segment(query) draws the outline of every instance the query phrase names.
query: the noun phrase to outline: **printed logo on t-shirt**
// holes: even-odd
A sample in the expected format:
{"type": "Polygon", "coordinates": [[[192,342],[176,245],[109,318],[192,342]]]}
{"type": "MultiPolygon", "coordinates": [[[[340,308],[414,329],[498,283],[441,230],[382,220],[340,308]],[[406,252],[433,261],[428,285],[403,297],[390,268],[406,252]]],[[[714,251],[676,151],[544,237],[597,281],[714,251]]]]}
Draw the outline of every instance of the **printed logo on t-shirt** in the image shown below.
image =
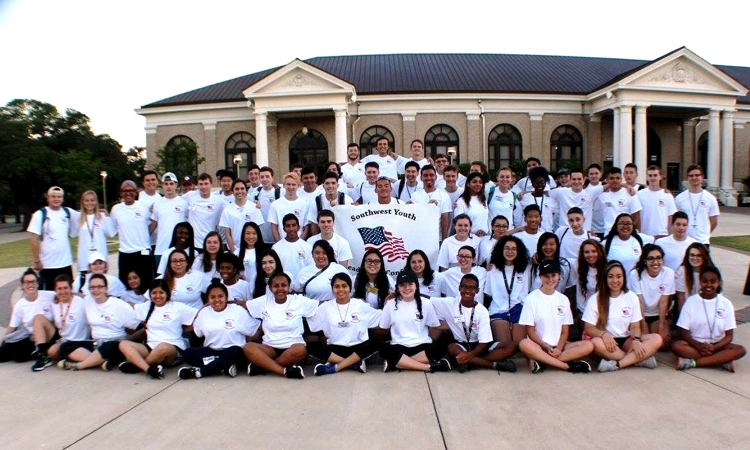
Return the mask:
{"type": "Polygon", "coordinates": [[[104,314],[106,315],[102,315],[101,317],[105,323],[111,323],[112,321],[112,316],[108,314],[104,314]]]}
{"type": "Polygon", "coordinates": [[[587,202],[587,201],[586,197],[580,197],[580,204],[586,204],[587,202]]]}
{"type": "Polygon", "coordinates": [[[69,313],[66,320],[68,322],[75,322],[76,318],[76,317],[74,313],[69,313]]]}
{"type": "Polygon", "coordinates": [[[194,292],[194,287],[192,285],[188,285],[186,288],[187,293],[189,293],[189,294],[194,292]]]}
{"type": "Polygon", "coordinates": [[[626,205],[624,200],[623,199],[619,199],[617,203],[618,208],[624,208],[626,205]]]}
{"type": "Polygon", "coordinates": [[[562,316],[566,315],[565,314],[565,308],[562,306],[558,305],[556,308],[557,315],[562,316]]]}
{"type": "Polygon", "coordinates": [[[42,312],[45,314],[49,314],[51,310],[50,307],[51,306],[45,306],[42,308],[42,312]]]}
{"type": "Polygon", "coordinates": [[[427,286],[426,291],[431,294],[434,294],[436,290],[434,286],[430,285],[431,286],[427,286]]]}
{"type": "Polygon", "coordinates": [[[360,319],[359,313],[352,313],[351,315],[351,319],[352,323],[357,323],[361,320],[360,319]]]}
{"type": "Polygon", "coordinates": [[[224,323],[224,328],[227,329],[234,329],[234,320],[232,319],[226,319],[224,323]]]}
{"type": "Polygon", "coordinates": [[[171,314],[169,312],[165,312],[163,315],[163,321],[170,321],[172,317],[171,318],[171,314]]]}
{"type": "Polygon", "coordinates": [[[208,210],[206,211],[213,212],[214,210],[214,205],[212,204],[208,204],[206,208],[208,210]]]}
{"type": "Polygon", "coordinates": [[[715,317],[718,319],[725,319],[726,314],[724,309],[719,309],[717,308],[715,317]]]}
{"type": "Polygon", "coordinates": [[[524,274],[517,274],[516,277],[516,283],[523,283],[524,278],[523,275],[524,274]]]}
{"type": "Polygon", "coordinates": [[[252,218],[250,214],[245,214],[245,221],[248,222],[252,221],[252,218]]]}
{"type": "Polygon", "coordinates": [[[604,203],[605,207],[613,207],[613,206],[612,202],[608,201],[604,203]]]}
{"type": "Polygon", "coordinates": [[[418,310],[415,314],[415,321],[420,322],[421,322],[423,318],[420,314],[418,310]]]}
{"type": "Polygon", "coordinates": [[[633,312],[631,307],[623,307],[622,310],[622,317],[624,318],[628,318],[632,317],[633,312]]]}
{"type": "Polygon", "coordinates": [[[666,290],[666,285],[664,284],[660,284],[658,288],[659,293],[663,294],[666,290]]]}
{"type": "Polygon", "coordinates": [[[704,208],[707,208],[708,206],[707,202],[705,200],[701,200],[700,202],[700,206],[704,208]]]}
{"type": "Polygon", "coordinates": [[[293,311],[288,311],[290,310],[286,311],[285,316],[287,320],[290,320],[294,318],[294,314],[293,311]]]}
{"type": "Polygon", "coordinates": [[[143,214],[140,210],[136,210],[134,214],[135,214],[135,217],[140,218],[144,215],[143,214]]]}
{"type": "Polygon", "coordinates": [[[303,260],[305,259],[305,252],[303,251],[298,251],[297,256],[298,254],[298,259],[303,260]]]}
{"type": "Polygon", "coordinates": [[[95,220],[93,223],[94,228],[98,229],[99,228],[101,227],[101,222],[99,220],[95,220]]]}
{"type": "Polygon", "coordinates": [[[661,207],[666,207],[666,203],[663,199],[659,199],[658,202],[658,206],[661,207]]]}
{"type": "Polygon", "coordinates": [[[174,208],[174,212],[176,213],[180,213],[182,212],[182,208],[179,206],[175,206],[174,208]]]}
{"type": "Polygon", "coordinates": [[[293,213],[293,214],[299,218],[301,215],[301,210],[299,209],[295,209],[293,213]]]}

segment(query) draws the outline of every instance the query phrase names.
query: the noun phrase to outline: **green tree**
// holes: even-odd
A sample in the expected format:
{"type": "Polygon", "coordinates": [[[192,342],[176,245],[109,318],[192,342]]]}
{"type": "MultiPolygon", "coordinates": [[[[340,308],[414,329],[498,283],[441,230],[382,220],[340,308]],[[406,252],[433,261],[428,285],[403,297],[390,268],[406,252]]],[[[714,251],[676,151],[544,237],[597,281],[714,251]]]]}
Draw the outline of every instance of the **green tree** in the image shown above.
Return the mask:
{"type": "Polygon", "coordinates": [[[194,142],[189,142],[183,142],[177,145],[162,147],[156,151],[156,155],[159,161],[155,169],[159,173],[171,172],[175,173],[178,177],[197,174],[198,166],[206,160],[198,154],[198,145],[194,142]]]}

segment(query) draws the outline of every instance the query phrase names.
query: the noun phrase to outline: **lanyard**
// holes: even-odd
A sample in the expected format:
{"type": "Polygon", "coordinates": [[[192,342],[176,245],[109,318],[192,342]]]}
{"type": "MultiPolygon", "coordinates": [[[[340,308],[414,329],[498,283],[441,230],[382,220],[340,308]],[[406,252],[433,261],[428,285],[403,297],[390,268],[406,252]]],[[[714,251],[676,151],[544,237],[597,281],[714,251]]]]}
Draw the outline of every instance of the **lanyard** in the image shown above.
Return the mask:
{"type": "Polygon", "coordinates": [[[709,316],[707,310],[706,303],[705,305],[705,300],[702,300],[702,301],[704,312],[706,319],[707,325],[709,325],[710,336],[709,337],[710,340],[713,340],[713,334],[714,328],[716,324],[716,311],[718,308],[718,297],[716,297],[716,303],[714,313],[714,320],[712,324],[710,321],[709,316]]]}
{"type": "Polygon", "coordinates": [[[541,201],[541,205],[538,203],[537,202],[536,197],[532,195],[532,199],[533,198],[536,205],[539,206],[540,210],[540,220],[543,219],[544,203],[544,194],[542,194],[541,201]]]}
{"type": "Polygon", "coordinates": [[[697,227],[697,214],[701,204],[705,190],[702,190],[698,201],[697,205],[693,206],[692,195],[688,193],[691,206],[692,218],[692,227],[695,228],[697,227]]]}
{"type": "Polygon", "coordinates": [[[60,314],[61,324],[60,331],[63,332],[65,328],[67,316],[73,300],[72,297],[67,304],[67,309],[66,307],[65,312],[63,312],[62,303],[60,306],[60,314]]]}
{"type": "MultiPolygon", "coordinates": [[[[462,326],[466,339],[466,344],[470,343],[471,326],[472,326],[474,315],[476,308],[477,303],[475,300],[472,310],[471,314],[470,319],[467,326],[465,321],[462,326]]],[[[463,320],[463,317],[462,307],[459,301],[459,314],[463,320]]]]}
{"type": "Polygon", "coordinates": [[[504,267],[501,271],[503,278],[505,287],[508,294],[508,301],[509,309],[510,311],[511,297],[511,293],[513,289],[515,278],[516,273],[515,266],[513,266],[513,271],[511,279],[510,285],[508,284],[507,279],[506,272],[505,274],[506,267],[504,267]]]}
{"type": "Polygon", "coordinates": [[[95,223],[97,219],[96,215],[94,215],[92,219],[92,221],[91,225],[89,225],[88,216],[86,219],[86,224],[88,233],[90,236],[90,244],[91,250],[95,250],[94,243],[95,223]]]}

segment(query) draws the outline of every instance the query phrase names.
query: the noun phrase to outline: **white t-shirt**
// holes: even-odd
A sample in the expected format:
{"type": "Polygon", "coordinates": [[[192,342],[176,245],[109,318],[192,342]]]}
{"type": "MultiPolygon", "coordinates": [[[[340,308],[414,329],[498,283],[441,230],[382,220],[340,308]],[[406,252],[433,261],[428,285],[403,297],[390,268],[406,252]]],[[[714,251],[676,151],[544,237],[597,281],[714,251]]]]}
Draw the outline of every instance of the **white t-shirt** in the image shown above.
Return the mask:
{"type": "Polygon", "coordinates": [[[519,201],[519,206],[514,213],[514,225],[517,221],[519,226],[524,226],[525,222],[523,215],[523,211],[525,207],[530,205],[535,204],[541,209],[541,223],[538,229],[542,232],[554,232],[557,225],[557,218],[559,207],[557,200],[547,193],[540,197],[536,197],[527,192],[519,201]]]}
{"type": "Polygon", "coordinates": [[[248,315],[244,308],[235,304],[227,304],[224,310],[217,312],[209,306],[200,310],[193,324],[194,333],[199,337],[205,337],[204,346],[215,350],[224,349],[235,346],[243,347],[247,341],[246,337],[254,336],[260,326],[260,321],[248,315]]]}
{"type": "Polygon", "coordinates": [[[664,236],[668,234],[668,226],[669,216],[673,215],[677,210],[675,204],[674,197],[662,189],[654,192],[647,188],[638,191],[636,195],[642,207],[640,214],[640,231],[645,234],[656,236],[660,235],[664,236]]]}
{"type": "Polygon", "coordinates": [[[466,203],[461,197],[456,202],[456,207],[454,211],[454,215],[466,214],[470,217],[472,225],[471,232],[476,233],[481,230],[490,235],[490,213],[489,209],[486,205],[482,204],[477,196],[472,196],[468,205],[466,203]]]}
{"type": "Polygon", "coordinates": [[[476,264],[480,265],[488,263],[491,257],[492,251],[499,240],[494,239],[491,234],[489,234],[480,239],[479,248],[477,254],[476,264]]]}
{"type": "Polygon", "coordinates": [[[292,287],[295,292],[299,292],[303,295],[314,300],[323,301],[332,300],[334,297],[331,285],[331,278],[338,273],[348,273],[347,269],[339,264],[335,263],[331,263],[320,273],[320,269],[313,264],[303,267],[299,272],[293,282],[292,287]],[[304,286],[306,292],[302,292],[304,286]]]}
{"type": "MultiPolygon", "coordinates": [[[[172,301],[168,301],[166,304],[160,307],[155,307],[146,324],[147,340],[147,345],[153,350],[158,344],[165,343],[173,345],[183,350],[187,347],[185,339],[182,338],[183,330],[183,326],[188,326],[192,324],[198,310],[190,307],[184,304],[172,301]]],[[[140,322],[144,322],[151,306],[151,302],[137,304],[134,308],[136,316],[140,322]]]]}
{"type": "Polygon", "coordinates": [[[583,224],[583,228],[586,232],[590,230],[593,222],[593,207],[596,196],[601,192],[601,188],[597,190],[595,189],[583,189],[577,193],[570,188],[566,187],[559,187],[549,191],[549,195],[557,200],[558,206],[559,222],[561,223],[567,220],[567,215],[569,210],[574,207],[578,207],[582,209],[585,220],[583,224]]]}
{"type": "Polygon", "coordinates": [[[239,279],[232,285],[227,285],[222,279],[222,284],[224,284],[228,291],[228,301],[235,301],[239,300],[246,301],[253,298],[251,290],[252,289],[246,280],[239,279]]]}
{"type": "Polygon", "coordinates": [[[688,236],[682,241],[675,240],[674,235],[670,235],[656,240],[655,244],[660,246],[664,251],[664,265],[676,271],[682,263],[688,246],[698,241],[688,236]]]}
{"type": "Polygon", "coordinates": [[[51,291],[38,291],[38,295],[35,301],[30,301],[23,297],[20,298],[13,307],[10,318],[9,327],[18,329],[25,328],[29,333],[33,333],[33,320],[36,315],[44,315],[47,319],[52,320],[52,306],[55,296],[55,292],[51,291]]]}
{"type": "Polygon", "coordinates": [[[675,294],[675,275],[671,268],[663,267],[656,277],[652,277],[648,274],[648,270],[644,270],[640,276],[635,269],[630,272],[628,276],[628,287],[634,294],[643,296],[644,304],[644,316],[649,317],[659,316],[659,301],[662,295],[671,295],[675,294]]]}
{"type": "MultiPolygon", "coordinates": [[[[266,190],[262,188],[258,191],[257,189],[253,191],[253,199],[257,193],[257,199],[260,204],[260,208],[262,216],[265,221],[261,226],[260,224],[263,242],[271,244],[275,242],[271,231],[270,224],[268,221],[268,215],[270,211],[271,204],[276,201],[276,188],[270,187],[272,188],[266,190]]],[[[279,195],[280,197],[284,196],[280,189],[279,195]]],[[[251,200],[251,196],[249,191],[248,196],[248,200],[251,200]]]]}
{"type": "Polygon", "coordinates": [[[726,331],[737,328],[734,310],[731,300],[718,293],[715,299],[706,300],[697,295],[693,295],[687,298],[681,310],[677,326],[690,332],[691,337],[700,343],[716,343],[725,337],[726,331]]]}
{"type": "Polygon", "coordinates": [[[312,246],[301,238],[294,242],[289,242],[284,238],[273,245],[272,249],[276,251],[282,264],[283,270],[291,274],[294,280],[302,268],[313,263],[312,254],[312,246]]]}
{"type": "MultiPolygon", "coordinates": [[[[642,318],[639,298],[632,292],[622,292],[620,296],[609,299],[609,307],[608,320],[606,326],[606,331],[616,338],[629,337],[630,333],[629,327],[631,323],[640,322],[642,318]]],[[[597,292],[588,299],[582,318],[583,321],[596,326],[599,315],[597,301],[597,292]]]]}
{"type": "Polygon", "coordinates": [[[470,235],[465,241],[458,241],[455,235],[444,239],[439,249],[438,262],[438,267],[448,268],[457,266],[458,264],[457,257],[459,249],[464,246],[471,246],[477,253],[479,248],[480,238],[470,235]]]}
{"type": "Polygon", "coordinates": [[[452,202],[450,198],[446,192],[440,189],[436,189],[429,193],[424,190],[417,191],[412,194],[411,199],[414,204],[432,205],[433,206],[439,208],[439,213],[441,216],[445,213],[452,213],[453,209],[452,202]],[[436,205],[430,201],[438,202],[436,205]]]}
{"type": "Polygon", "coordinates": [[[525,249],[518,249],[519,252],[526,250],[530,259],[536,251],[538,242],[541,236],[544,232],[540,227],[536,234],[531,234],[526,231],[521,231],[514,234],[514,236],[521,240],[525,247],[525,249]]]}
{"type": "Polygon", "coordinates": [[[637,196],[631,196],[625,188],[621,188],[616,192],[611,191],[603,192],[596,198],[595,209],[601,211],[603,220],[603,232],[606,236],[614,224],[616,217],[623,213],[632,214],[641,210],[642,208],[637,196]]]}
{"type": "Polygon", "coordinates": [[[339,193],[336,194],[336,200],[335,198],[336,205],[332,205],[330,200],[327,199],[324,193],[310,199],[312,206],[309,211],[308,223],[318,223],[317,217],[319,212],[318,207],[318,199],[319,199],[321,208],[320,211],[325,210],[331,210],[339,205],[350,205],[354,203],[351,197],[346,192],[342,192],[343,196],[343,202],[339,203],[339,193]]]}
{"type": "MultiPolygon", "coordinates": [[[[348,241],[339,235],[334,233],[331,239],[326,241],[330,244],[333,249],[335,258],[337,262],[346,261],[351,261],[353,258],[352,252],[348,241]]],[[[318,241],[322,239],[322,234],[317,234],[307,239],[308,244],[313,245],[318,241]]]]}
{"type": "MultiPolygon", "coordinates": [[[[108,296],[120,298],[124,296],[127,289],[120,279],[112,275],[104,274],[107,281],[107,292],[108,296]]],[[[80,277],[76,277],[72,287],[74,292],[79,292],[85,295],[89,294],[89,289],[88,285],[92,274],[88,273],[85,278],[83,287],[79,286],[80,282],[80,277]]]]}
{"type": "Polygon", "coordinates": [[[146,255],[150,252],[151,243],[148,228],[150,221],[151,214],[146,206],[137,201],[130,205],[123,203],[119,203],[112,207],[110,214],[111,218],[119,236],[119,251],[122,253],[136,253],[140,252],[146,255]]]}
{"type": "MultiPolygon", "coordinates": [[[[379,306],[379,290],[373,285],[372,287],[369,283],[365,289],[365,301],[372,307],[377,309],[379,306]]],[[[395,292],[395,282],[391,276],[387,275],[388,283],[388,293],[395,292]]]]}
{"type": "Polygon", "coordinates": [[[704,244],[709,244],[711,231],[710,217],[719,216],[720,212],[717,200],[710,192],[703,190],[699,193],[691,193],[686,189],[675,198],[675,202],[677,209],[688,214],[689,222],[688,235],[691,237],[704,244]]]}
{"type": "Polygon", "coordinates": [[[391,335],[391,344],[400,345],[407,347],[414,347],[423,344],[427,344],[432,342],[428,332],[428,327],[438,327],[440,324],[432,303],[429,299],[421,298],[422,308],[422,314],[420,319],[416,300],[408,301],[392,299],[385,304],[380,320],[379,327],[385,329],[390,329],[391,335]]]}
{"type": "Polygon", "coordinates": [[[365,170],[363,162],[358,162],[353,165],[348,162],[341,165],[341,169],[342,179],[346,184],[350,184],[355,185],[365,180],[365,170]]]}
{"type": "Polygon", "coordinates": [[[700,289],[699,272],[692,271],[692,276],[693,282],[691,291],[687,293],[687,285],[685,281],[685,266],[679,266],[675,274],[675,288],[676,292],[681,292],[686,294],[686,297],[688,297],[699,293],[700,289]]]}
{"type": "Polygon", "coordinates": [[[310,222],[308,220],[311,208],[314,208],[314,204],[312,204],[306,200],[299,197],[295,200],[291,201],[282,196],[282,197],[271,204],[268,215],[268,222],[277,225],[280,238],[280,242],[284,240],[286,234],[283,228],[283,217],[288,214],[292,214],[297,217],[299,224],[299,228],[298,235],[301,237],[305,226],[310,222]]]}
{"type": "MultiPolygon", "coordinates": [[[[147,194],[145,191],[140,191],[138,197],[138,201],[145,207],[148,212],[149,218],[153,213],[153,211],[156,207],[163,199],[163,197],[160,193],[156,192],[152,195],[147,194]]],[[[155,246],[157,238],[157,230],[154,230],[154,232],[150,234],[150,244],[155,246]]]]}
{"type": "Polygon", "coordinates": [[[473,343],[489,343],[493,341],[492,332],[490,326],[490,322],[489,313],[481,302],[476,303],[473,308],[467,308],[460,305],[460,297],[454,298],[445,298],[438,297],[430,299],[437,315],[440,320],[444,320],[449,327],[455,340],[462,343],[467,343],[467,330],[468,332],[468,342],[473,343]]]}
{"type": "Polygon", "coordinates": [[[565,295],[556,291],[551,295],[547,295],[538,289],[533,291],[526,297],[520,317],[519,324],[534,327],[537,334],[543,342],[553,347],[558,345],[564,325],[569,325],[573,324],[573,319],[569,300],[565,295]]]}
{"type": "Polygon", "coordinates": [[[69,303],[54,303],[51,305],[54,324],[58,331],[63,341],[81,341],[90,339],[90,331],[89,324],[86,318],[86,299],[74,295],[69,303]]]}
{"type": "Polygon", "coordinates": [[[492,191],[492,196],[488,198],[490,223],[496,216],[500,215],[506,218],[511,228],[514,226],[514,209],[516,201],[516,196],[514,192],[510,190],[503,194],[498,187],[495,187],[494,191],[492,191]]]}
{"type": "MultiPolygon", "coordinates": [[[[256,264],[257,260],[257,248],[251,249],[245,249],[245,252],[243,260],[244,279],[249,284],[251,292],[254,286],[257,274],[257,268],[256,264]]],[[[239,255],[239,247],[237,247],[235,254],[239,255]]]]}
{"type": "Polygon", "coordinates": [[[85,312],[87,320],[90,326],[92,339],[97,340],[109,341],[126,339],[127,335],[126,328],[134,330],[139,326],[140,322],[137,318],[133,309],[129,304],[115,297],[110,297],[103,303],[98,303],[90,296],[85,298],[85,312]]]}
{"type": "MultiPolygon", "coordinates": [[[[83,224],[78,229],[78,235],[77,266],[79,271],[88,269],[88,257],[91,252],[95,251],[104,255],[108,255],[107,242],[107,237],[113,237],[116,233],[112,220],[107,216],[102,216],[97,218],[94,214],[88,214],[83,224]]],[[[74,224],[78,225],[78,221],[74,224]]]]}
{"type": "Polygon", "coordinates": [[[132,305],[138,304],[146,302],[150,298],[148,290],[143,294],[138,294],[132,290],[126,290],[120,298],[128,303],[132,305]]]}
{"type": "Polygon", "coordinates": [[[174,229],[178,223],[187,221],[188,207],[187,203],[181,196],[177,196],[171,199],[164,198],[154,206],[151,216],[152,221],[157,221],[155,255],[162,255],[169,247],[174,229]]]}
{"type": "Polygon", "coordinates": [[[376,183],[370,184],[366,179],[356,185],[348,191],[348,195],[355,201],[359,202],[361,204],[367,204],[373,201],[377,201],[377,195],[375,191],[376,183]]]}
{"type": "Polygon", "coordinates": [[[79,213],[72,209],[68,208],[70,216],[69,219],[64,207],[60,207],[57,211],[45,206],[47,214],[43,225],[40,210],[34,212],[28,226],[27,231],[41,237],[39,256],[44,268],[60,268],[67,267],[72,265],[72,254],[70,245],[69,236],[75,234],[77,228],[76,224],[79,218],[79,213]]]}
{"type": "Polygon", "coordinates": [[[440,287],[442,280],[442,273],[437,271],[438,270],[433,270],[433,277],[432,281],[429,285],[425,285],[423,277],[418,279],[419,290],[421,294],[426,295],[429,297],[436,297],[440,296],[440,287]]]}
{"type": "Polygon", "coordinates": [[[301,295],[289,294],[285,302],[281,304],[277,303],[272,295],[259,297],[247,302],[246,306],[251,316],[262,321],[263,335],[262,342],[274,348],[285,349],[294,344],[304,344],[303,333],[303,317],[309,318],[315,315],[319,302],[301,295]]]}
{"type": "Polygon", "coordinates": [[[405,180],[404,185],[401,190],[401,194],[398,193],[402,179],[392,184],[392,196],[399,199],[404,202],[413,201],[413,195],[422,190],[423,190],[423,185],[421,181],[417,179],[414,186],[410,186],[405,180]]]}
{"type": "Polygon", "coordinates": [[[576,235],[570,227],[566,226],[561,226],[554,232],[560,240],[560,256],[564,258],[573,259],[578,257],[579,250],[583,242],[584,241],[590,238],[587,232],[585,231],[580,235],[576,235]]]}
{"type": "Polygon", "coordinates": [[[579,272],[578,262],[573,260],[572,267],[572,274],[575,278],[576,282],[576,305],[579,312],[584,312],[588,298],[597,290],[597,269],[589,266],[586,279],[585,293],[578,280],[579,272]]]}
{"type": "Polygon", "coordinates": [[[194,232],[194,246],[197,248],[202,248],[206,235],[210,232],[216,230],[222,213],[227,204],[221,197],[215,195],[211,195],[207,198],[202,198],[199,191],[193,191],[183,196],[188,203],[188,222],[193,226],[194,232]]]}
{"type": "Polygon", "coordinates": [[[365,165],[369,162],[374,162],[378,163],[379,167],[379,176],[386,177],[392,180],[398,179],[397,169],[397,165],[395,160],[389,155],[382,157],[376,153],[367,156],[361,159],[361,163],[365,165]]]}
{"type": "MultiPolygon", "coordinates": [[[[446,297],[459,297],[459,291],[458,287],[462,278],[465,274],[461,272],[460,267],[453,267],[441,273],[441,281],[440,288],[441,296],[446,297]]],[[[472,266],[470,272],[470,273],[476,275],[479,281],[478,290],[475,295],[474,300],[483,304],[484,298],[484,288],[487,271],[483,268],[478,266],[472,266]]]]}
{"type": "Polygon", "coordinates": [[[200,309],[204,306],[201,295],[210,284],[211,279],[202,272],[193,270],[189,270],[186,274],[179,278],[174,278],[174,287],[171,293],[171,300],[177,302],[183,303],[195,309],[200,309]]]}
{"type": "Polygon", "coordinates": [[[632,236],[624,241],[617,236],[613,236],[611,244],[608,253],[605,255],[608,261],[619,261],[623,266],[627,274],[634,268],[642,253],[642,248],[639,242],[632,236]]]}
{"type": "Polygon", "coordinates": [[[596,233],[604,233],[604,225],[603,214],[602,210],[596,207],[596,198],[603,190],[604,185],[600,183],[596,185],[589,184],[585,189],[586,191],[591,193],[592,197],[594,200],[594,205],[592,208],[592,219],[590,222],[590,230],[596,233]]]}
{"type": "Polygon", "coordinates": [[[219,221],[219,227],[230,228],[235,248],[239,248],[240,242],[243,238],[242,234],[242,230],[246,222],[255,222],[258,226],[265,222],[259,209],[251,201],[247,201],[243,206],[239,206],[235,203],[226,205],[219,221]]]}
{"type": "Polygon", "coordinates": [[[307,320],[311,331],[323,331],[327,339],[328,344],[349,347],[368,341],[368,329],[378,327],[382,311],[373,308],[366,302],[360,299],[351,299],[346,305],[339,304],[335,301],[324,302],[319,306],[315,315],[307,320]]]}
{"type": "Polygon", "coordinates": [[[504,266],[500,268],[495,267],[487,272],[484,291],[490,295],[492,299],[489,309],[490,315],[505,313],[518,304],[522,304],[529,291],[530,265],[523,272],[516,272],[513,266],[504,266]],[[502,276],[504,271],[505,277],[502,276]]]}
{"type": "Polygon", "coordinates": [[[207,254],[203,253],[196,256],[190,270],[205,274],[210,283],[211,278],[220,278],[220,274],[218,273],[218,269],[216,265],[216,258],[211,263],[211,267],[208,272],[205,272],[203,268],[203,261],[207,254]]]}

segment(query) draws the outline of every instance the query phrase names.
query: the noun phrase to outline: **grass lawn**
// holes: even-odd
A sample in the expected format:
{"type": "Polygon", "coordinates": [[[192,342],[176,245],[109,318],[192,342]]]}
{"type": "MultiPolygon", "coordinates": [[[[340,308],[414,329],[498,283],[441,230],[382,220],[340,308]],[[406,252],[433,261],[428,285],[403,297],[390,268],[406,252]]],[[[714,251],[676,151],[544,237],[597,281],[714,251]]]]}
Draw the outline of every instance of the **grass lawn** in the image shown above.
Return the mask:
{"type": "Polygon", "coordinates": [[[711,237],[711,244],[735,249],[743,251],[750,253],[750,236],[746,235],[747,236],[737,236],[715,237],[711,237]]]}
{"type": "MultiPolygon", "coordinates": [[[[30,246],[28,238],[18,241],[0,245],[0,268],[27,267],[31,266],[32,260],[30,246]]],[[[108,244],[108,250],[110,254],[117,251],[118,245],[117,241],[108,244]]],[[[77,248],[77,238],[71,238],[74,261],[76,256],[75,252],[77,248]]]]}

